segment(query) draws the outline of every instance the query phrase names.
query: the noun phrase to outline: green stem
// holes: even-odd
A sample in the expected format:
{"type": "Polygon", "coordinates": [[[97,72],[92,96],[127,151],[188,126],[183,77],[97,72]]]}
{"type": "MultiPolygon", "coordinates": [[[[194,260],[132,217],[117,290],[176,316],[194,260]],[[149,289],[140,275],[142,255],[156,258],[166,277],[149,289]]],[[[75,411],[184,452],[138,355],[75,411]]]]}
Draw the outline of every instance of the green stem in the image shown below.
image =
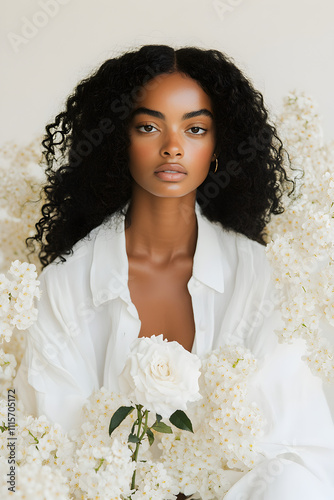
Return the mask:
{"type": "MultiPolygon", "coordinates": [[[[137,411],[138,421],[138,425],[137,434],[138,442],[136,443],[136,447],[134,453],[132,457],[132,461],[137,461],[139,451],[140,441],[140,433],[142,422],[143,415],[142,414],[142,406],[140,405],[136,405],[137,411]]],[[[135,488],[136,472],[136,468],[133,473],[131,485],[131,489],[134,490],[135,488]]]]}
{"type": "MultiPolygon", "coordinates": [[[[142,410],[143,406],[139,405],[135,407],[137,408],[138,424],[137,434],[138,442],[136,443],[136,447],[132,457],[132,461],[136,461],[137,463],[138,458],[139,448],[148,428],[148,410],[145,410],[144,414],[143,415],[142,410]],[[142,424],[143,422],[143,418],[145,415],[145,420],[143,425],[143,429],[142,433],[140,433],[142,424]]],[[[136,468],[133,473],[131,485],[131,489],[135,489],[136,472],[136,468]]]]}
{"type": "Polygon", "coordinates": [[[39,441],[38,438],[33,435],[29,429],[28,433],[32,436],[35,441],[35,443],[37,443],[38,445],[39,441]]]}
{"type": "Polygon", "coordinates": [[[148,410],[145,410],[145,419],[143,431],[140,437],[139,436],[140,443],[138,444],[141,444],[141,442],[144,437],[146,433],[148,420],[148,412],[149,414],[148,410]]]}
{"type": "Polygon", "coordinates": [[[97,473],[98,471],[102,465],[105,459],[103,458],[100,459],[100,465],[99,463],[98,467],[94,468],[94,469],[97,473]]]}

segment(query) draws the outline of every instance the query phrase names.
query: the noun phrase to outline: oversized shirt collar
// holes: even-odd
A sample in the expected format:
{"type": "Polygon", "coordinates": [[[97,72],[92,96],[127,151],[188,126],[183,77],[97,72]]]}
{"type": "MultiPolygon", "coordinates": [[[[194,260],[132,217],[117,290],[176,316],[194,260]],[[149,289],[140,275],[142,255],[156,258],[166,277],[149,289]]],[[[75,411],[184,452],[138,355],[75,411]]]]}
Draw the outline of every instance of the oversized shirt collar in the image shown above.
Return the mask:
{"type": "MultiPolygon", "coordinates": [[[[107,301],[120,297],[131,305],[131,301],[128,286],[128,261],[126,250],[124,223],[125,216],[119,216],[113,215],[97,229],[97,233],[93,245],[93,252],[90,276],[90,283],[94,305],[97,307],[107,301]]],[[[195,212],[197,217],[198,229],[197,243],[193,260],[192,278],[220,293],[224,293],[223,259],[222,239],[218,237],[222,230],[220,223],[212,223],[202,214],[200,206],[196,201],[195,212]]]]}

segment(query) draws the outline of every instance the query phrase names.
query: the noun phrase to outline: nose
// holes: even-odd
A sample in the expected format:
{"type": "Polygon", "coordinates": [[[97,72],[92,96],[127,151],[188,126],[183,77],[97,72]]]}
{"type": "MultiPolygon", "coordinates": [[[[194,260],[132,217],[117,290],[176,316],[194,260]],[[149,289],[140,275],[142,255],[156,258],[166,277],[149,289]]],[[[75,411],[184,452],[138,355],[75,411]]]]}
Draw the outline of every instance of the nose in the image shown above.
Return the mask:
{"type": "Polygon", "coordinates": [[[181,143],[180,139],[177,134],[178,133],[168,133],[165,137],[162,145],[161,148],[160,152],[163,157],[182,157],[184,153],[181,143]]]}

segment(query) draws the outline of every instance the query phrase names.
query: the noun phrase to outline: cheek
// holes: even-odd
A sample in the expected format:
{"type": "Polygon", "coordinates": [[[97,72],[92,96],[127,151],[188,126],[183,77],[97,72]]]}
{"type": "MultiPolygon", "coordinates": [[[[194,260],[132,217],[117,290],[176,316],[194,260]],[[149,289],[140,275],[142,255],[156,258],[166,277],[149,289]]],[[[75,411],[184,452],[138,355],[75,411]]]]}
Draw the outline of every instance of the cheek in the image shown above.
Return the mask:
{"type": "Polygon", "coordinates": [[[212,149],[211,147],[207,147],[198,151],[197,155],[196,155],[199,161],[205,162],[206,161],[211,160],[212,153],[212,149]]]}
{"type": "Polygon", "coordinates": [[[139,142],[133,141],[130,146],[129,151],[130,156],[130,160],[135,161],[146,159],[153,155],[154,153],[154,147],[148,142],[142,141],[144,142],[139,142]]]}
{"type": "Polygon", "coordinates": [[[130,172],[133,178],[138,182],[142,177],[148,175],[148,168],[152,163],[152,149],[147,144],[143,143],[137,143],[135,142],[130,145],[129,152],[129,166],[130,172]]]}
{"type": "Polygon", "coordinates": [[[214,144],[210,142],[206,145],[202,147],[196,149],[193,154],[193,157],[198,165],[206,165],[211,163],[212,157],[214,150],[214,144]]]}

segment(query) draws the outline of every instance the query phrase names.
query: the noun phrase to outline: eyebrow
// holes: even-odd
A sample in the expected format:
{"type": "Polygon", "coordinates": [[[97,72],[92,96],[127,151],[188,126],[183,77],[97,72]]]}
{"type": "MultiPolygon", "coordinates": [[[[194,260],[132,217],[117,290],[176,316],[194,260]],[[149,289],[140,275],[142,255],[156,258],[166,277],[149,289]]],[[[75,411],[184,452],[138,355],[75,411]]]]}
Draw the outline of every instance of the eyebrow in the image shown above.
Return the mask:
{"type": "MultiPolygon", "coordinates": [[[[154,117],[164,120],[166,119],[165,115],[161,112],[144,107],[140,107],[135,110],[134,110],[132,114],[132,118],[139,114],[147,114],[154,117]]],[[[210,117],[213,121],[213,115],[208,109],[204,108],[202,108],[202,109],[186,113],[182,116],[182,120],[184,120],[196,117],[202,115],[204,115],[210,117]]]]}

